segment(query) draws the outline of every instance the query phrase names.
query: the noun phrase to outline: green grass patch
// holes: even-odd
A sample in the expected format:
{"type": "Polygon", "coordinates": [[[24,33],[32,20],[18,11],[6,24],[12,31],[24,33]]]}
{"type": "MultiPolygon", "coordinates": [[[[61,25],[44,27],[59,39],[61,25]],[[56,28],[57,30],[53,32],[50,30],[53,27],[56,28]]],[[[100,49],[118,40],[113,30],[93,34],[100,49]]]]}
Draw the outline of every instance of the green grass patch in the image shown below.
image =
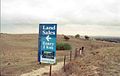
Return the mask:
{"type": "Polygon", "coordinates": [[[72,48],[70,44],[66,43],[57,43],[56,49],[59,50],[71,50],[72,48]]]}

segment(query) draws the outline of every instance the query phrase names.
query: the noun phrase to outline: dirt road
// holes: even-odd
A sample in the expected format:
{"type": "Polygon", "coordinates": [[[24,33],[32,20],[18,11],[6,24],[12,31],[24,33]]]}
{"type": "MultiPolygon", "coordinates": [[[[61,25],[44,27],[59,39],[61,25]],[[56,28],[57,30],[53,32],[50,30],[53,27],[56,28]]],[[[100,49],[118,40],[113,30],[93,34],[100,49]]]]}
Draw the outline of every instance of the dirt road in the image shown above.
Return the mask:
{"type": "MultiPolygon", "coordinates": [[[[37,70],[34,70],[31,72],[20,75],[22,76],[44,76],[44,75],[49,73],[50,66],[46,66],[37,70]]],[[[56,71],[61,69],[63,65],[63,62],[61,62],[57,63],[57,64],[52,66],[52,71],[56,71]]]]}

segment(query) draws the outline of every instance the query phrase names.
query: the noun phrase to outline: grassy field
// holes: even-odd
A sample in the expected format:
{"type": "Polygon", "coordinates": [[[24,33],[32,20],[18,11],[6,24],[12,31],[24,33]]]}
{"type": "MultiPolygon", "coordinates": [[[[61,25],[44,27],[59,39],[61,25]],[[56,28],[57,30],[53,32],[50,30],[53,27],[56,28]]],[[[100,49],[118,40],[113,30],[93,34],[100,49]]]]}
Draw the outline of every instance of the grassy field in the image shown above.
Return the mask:
{"type": "MultiPolygon", "coordinates": [[[[18,76],[24,73],[37,69],[48,65],[45,64],[39,65],[38,61],[37,63],[38,45],[38,35],[36,34],[1,34],[0,41],[0,68],[1,76],[18,76]]],[[[61,42],[68,43],[72,46],[72,51],[76,50],[75,49],[75,48],[79,48],[83,46],[85,47],[85,56],[81,58],[78,57],[76,60],[69,63],[66,67],[67,69],[67,66],[72,68],[71,69],[75,69],[72,73],[72,74],[76,74],[72,76],[79,76],[79,72],[78,74],[77,72],[80,71],[81,74],[81,71],[82,71],[81,68],[79,69],[75,68],[77,67],[76,64],[78,64],[80,65],[78,66],[85,65],[87,69],[89,71],[87,71],[84,72],[84,69],[82,73],[83,73],[87,74],[85,73],[88,72],[88,73],[92,70],[89,70],[88,69],[87,65],[92,65],[90,64],[94,63],[95,63],[95,68],[96,67],[101,67],[99,68],[100,70],[104,69],[106,72],[110,70],[106,68],[115,68],[116,71],[117,69],[117,73],[120,72],[120,70],[118,66],[120,66],[120,64],[115,65],[111,65],[114,63],[114,59],[113,59],[113,63],[110,63],[111,58],[113,58],[115,57],[115,59],[119,57],[120,55],[120,44],[118,43],[114,43],[102,41],[91,40],[77,39],[72,36],[68,36],[70,37],[70,40],[69,41],[65,41],[63,36],[62,35],[58,35],[57,38],[57,42],[61,42]],[[97,63],[98,59],[101,63],[104,61],[102,61],[103,59],[106,63],[101,65],[101,66],[96,64],[99,64],[97,63]],[[108,65],[109,62],[111,67],[103,68],[102,67],[102,65],[104,66],[108,65]],[[106,57],[104,60],[104,56],[108,55],[106,54],[111,54],[109,55],[108,56],[108,61],[106,57]],[[96,55],[96,51],[100,52],[96,55]],[[73,67],[70,66],[74,64],[75,64],[73,67]],[[90,63],[88,62],[91,61],[90,63]],[[109,59],[110,57],[110,61],[109,59]],[[76,71],[77,69],[78,71],[76,71]],[[75,70],[76,72],[74,72],[75,70]],[[100,58],[102,59],[99,59],[100,58]]],[[[62,61],[63,56],[65,55],[69,55],[69,50],[61,51],[57,50],[57,61],[62,61]]],[[[67,70],[69,71],[65,73],[63,73],[63,76],[66,75],[64,76],[71,74],[70,69],[67,70]]],[[[60,73],[59,72],[57,73],[56,71],[55,76],[56,76],[60,73]]],[[[120,61],[118,58],[118,63],[120,63],[120,61]]],[[[83,74],[82,74],[81,75],[82,76],[87,76],[83,74]]],[[[114,72],[110,72],[111,73],[110,75],[114,74],[112,73],[114,72]]],[[[94,67],[94,65],[92,66],[89,67],[94,67]]],[[[62,72],[62,71],[63,70],[59,71],[62,72]]],[[[107,76],[105,75],[104,75],[102,76],[107,76]]],[[[100,73],[102,74],[101,71],[100,73]]],[[[117,76],[117,74],[115,75],[117,76]]]]}
{"type": "Polygon", "coordinates": [[[53,76],[120,76],[120,47],[110,47],[108,48],[103,48],[95,50],[82,57],[77,57],[77,59],[73,60],[67,64],[66,63],[66,67],[65,65],[66,72],[63,71],[63,68],[57,72],[54,73],[53,76]]]}

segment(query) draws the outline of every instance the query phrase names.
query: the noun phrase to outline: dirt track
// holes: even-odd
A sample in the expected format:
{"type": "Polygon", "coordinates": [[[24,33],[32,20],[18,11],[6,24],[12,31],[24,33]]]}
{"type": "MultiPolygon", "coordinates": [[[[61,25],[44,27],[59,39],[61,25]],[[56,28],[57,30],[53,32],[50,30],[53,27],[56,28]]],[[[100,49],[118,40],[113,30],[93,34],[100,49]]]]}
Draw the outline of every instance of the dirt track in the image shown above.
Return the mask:
{"type": "MultiPolygon", "coordinates": [[[[31,72],[20,75],[22,76],[43,76],[49,73],[50,66],[45,66],[45,67],[35,70],[34,70],[31,72]]],[[[63,64],[63,62],[61,62],[57,63],[57,64],[52,66],[52,71],[56,71],[61,69],[63,64]]]]}

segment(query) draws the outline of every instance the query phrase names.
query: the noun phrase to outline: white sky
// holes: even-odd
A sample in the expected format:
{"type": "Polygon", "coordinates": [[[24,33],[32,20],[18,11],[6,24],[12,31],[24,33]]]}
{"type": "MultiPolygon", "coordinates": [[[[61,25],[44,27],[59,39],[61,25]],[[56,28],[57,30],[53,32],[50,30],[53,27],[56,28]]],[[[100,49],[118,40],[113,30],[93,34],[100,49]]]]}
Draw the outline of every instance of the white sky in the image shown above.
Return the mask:
{"type": "Polygon", "coordinates": [[[105,36],[120,36],[120,0],[1,0],[1,16],[2,28],[2,32],[11,33],[38,33],[38,27],[39,23],[57,23],[58,25],[58,33],[61,34],[71,34],[73,35],[78,33],[81,35],[91,35],[96,36],[94,35],[105,36]]]}

